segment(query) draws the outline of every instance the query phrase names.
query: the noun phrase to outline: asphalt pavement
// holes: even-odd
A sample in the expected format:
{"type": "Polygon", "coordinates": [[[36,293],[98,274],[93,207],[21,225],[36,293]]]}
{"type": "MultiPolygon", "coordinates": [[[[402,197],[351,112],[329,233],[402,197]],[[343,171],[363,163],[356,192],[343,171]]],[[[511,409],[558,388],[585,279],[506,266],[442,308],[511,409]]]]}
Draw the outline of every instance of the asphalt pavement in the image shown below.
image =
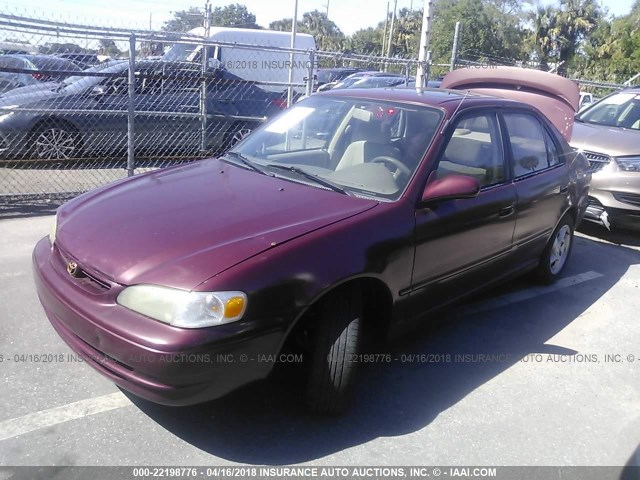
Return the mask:
{"type": "Polygon", "coordinates": [[[31,252],[37,240],[48,233],[51,216],[0,220],[0,374],[2,401],[0,405],[0,465],[280,465],[301,464],[324,465],[640,465],[640,315],[640,234],[623,233],[606,234],[600,227],[587,226],[578,234],[565,276],[554,286],[541,288],[526,278],[494,290],[443,315],[439,325],[426,327],[381,349],[394,360],[364,365],[353,406],[347,414],[337,418],[312,417],[302,407],[299,378],[291,371],[204,405],[181,408],[161,407],[124,393],[87,365],[78,361],[50,326],[37,299],[31,272],[31,252]]]}

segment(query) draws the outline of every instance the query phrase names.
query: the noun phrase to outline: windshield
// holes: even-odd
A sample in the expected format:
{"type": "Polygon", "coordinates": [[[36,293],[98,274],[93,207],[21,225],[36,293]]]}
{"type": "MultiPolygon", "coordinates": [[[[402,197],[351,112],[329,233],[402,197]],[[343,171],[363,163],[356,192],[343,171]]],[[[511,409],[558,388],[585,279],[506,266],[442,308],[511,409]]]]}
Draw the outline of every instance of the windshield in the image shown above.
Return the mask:
{"type": "Polygon", "coordinates": [[[187,61],[192,54],[199,46],[195,44],[174,44],[161,58],[162,61],[187,61]]]}
{"type": "MultiPolygon", "coordinates": [[[[90,87],[98,84],[106,80],[109,77],[95,76],[87,76],[80,74],[80,75],[69,77],[63,82],[60,88],[64,89],[65,92],[71,94],[79,93],[90,87]]],[[[110,61],[88,69],[84,70],[84,72],[99,72],[117,75],[128,69],[129,61],[110,61]]]]}
{"type": "Polygon", "coordinates": [[[331,184],[349,194],[395,200],[402,194],[417,168],[442,120],[443,113],[435,108],[390,102],[362,100],[342,97],[314,96],[300,102],[260,128],[233,149],[231,153],[248,160],[265,172],[321,187],[331,184]]]}
{"type": "Polygon", "coordinates": [[[626,92],[620,92],[606,97],[576,116],[576,120],[583,122],[613,127],[619,127],[637,130],[640,130],[640,93],[626,92]]]}

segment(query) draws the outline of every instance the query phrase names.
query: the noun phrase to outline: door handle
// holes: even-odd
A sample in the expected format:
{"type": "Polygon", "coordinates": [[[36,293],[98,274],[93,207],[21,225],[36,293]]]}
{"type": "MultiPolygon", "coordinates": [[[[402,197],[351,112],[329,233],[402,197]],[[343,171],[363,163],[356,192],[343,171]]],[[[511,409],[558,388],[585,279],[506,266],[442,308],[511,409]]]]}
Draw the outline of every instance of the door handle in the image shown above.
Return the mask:
{"type": "Polygon", "coordinates": [[[514,205],[509,205],[509,206],[501,208],[498,213],[499,217],[503,218],[509,216],[514,213],[515,210],[514,205]]]}
{"type": "Polygon", "coordinates": [[[560,188],[560,194],[564,194],[568,192],[569,189],[568,186],[565,186],[560,188]]]}

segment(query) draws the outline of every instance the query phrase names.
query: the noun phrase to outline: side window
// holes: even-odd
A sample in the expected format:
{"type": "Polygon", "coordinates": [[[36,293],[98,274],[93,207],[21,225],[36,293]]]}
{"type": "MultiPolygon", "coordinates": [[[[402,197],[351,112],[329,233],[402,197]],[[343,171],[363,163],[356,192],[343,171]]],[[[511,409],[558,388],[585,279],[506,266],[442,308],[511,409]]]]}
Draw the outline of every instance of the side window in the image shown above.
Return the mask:
{"type": "Polygon", "coordinates": [[[547,143],[545,139],[545,133],[544,129],[538,120],[533,115],[517,113],[505,113],[504,116],[513,156],[513,170],[514,178],[518,178],[549,167],[550,162],[549,159],[550,152],[547,151],[547,143]]]}
{"type": "MultiPolygon", "coordinates": [[[[10,57],[6,57],[4,58],[0,58],[0,68],[23,69],[29,68],[23,60],[10,57]]],[[[15,74],[17,73],[11,72],[15,74]]]]}
{"type": "MultiPolygon", "coordinates": [[[[128,78],[124,77],[113,77],[107,79],[103,84],[105,88],[105,95],[127,95],[128,91],[128,78]]],[[[136,84],[138,84],[140,80],[136,79],[136,84]]]]}
{"type": "Polygon", "coordinates": [[[136,74],[136,93],[148,95],[157,94],[161,94],[163,73],[162,69],[149,69],[140,71],[140,79],[136,74]]]}
{"type": "Polygon", "coordinates": [[[550,134],[544,129],[544,133],[547,147],[548,157],[547,155],[549,167],[562,163],[556,144],[553,140],[550,134]]]}
{"type": "Polygon", "coordinates": [[[165,77],[162,89],[162,94],[193,93],[198,93],[201,83],[199,80],[201,73],[193,69],[183,68],[165,69],[165,77]]]}
{"type": "Polygon", "coordinates": [[[495,114],[491,113],[487,113],[463,118],[455,125],[455,129],[440,159],[437,169],[438,178],[454,174],[470,176],[477,179],[482,187],[493,185],[503,182],[505,178],[504,158],[502,146],[502,141],[495,114]]]}

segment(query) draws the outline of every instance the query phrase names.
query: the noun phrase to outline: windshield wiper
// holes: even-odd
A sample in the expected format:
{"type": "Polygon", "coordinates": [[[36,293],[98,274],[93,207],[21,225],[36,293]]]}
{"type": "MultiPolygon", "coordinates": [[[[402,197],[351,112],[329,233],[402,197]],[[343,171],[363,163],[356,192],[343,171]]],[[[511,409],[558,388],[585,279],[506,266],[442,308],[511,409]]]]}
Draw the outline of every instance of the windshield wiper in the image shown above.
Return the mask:
{"type": "Polygon", "coordinates": [[[266,166],[270,168],[275,168],[284,170],[296,173],[303,176],[308,179],[313,181],[318,184],[330,189],[334,191],[346,195],[350,196],[354,195],[336,184],[330,181],[313,174],[309,173],[304,170],[297,167],[277,164],[267,164],[266,166]]]}
{"type": "Polygon", "coordinates": [[[243,155],[239,153],[231,151],[227,151],[223,157],[224,160],[224,156],[230,156],[238,160],[243,164],[255,171],[261,174],[269,176],[274,176],[273,174],[269,173],[264,170],[260,168],[253,162],[243,155]]]}

